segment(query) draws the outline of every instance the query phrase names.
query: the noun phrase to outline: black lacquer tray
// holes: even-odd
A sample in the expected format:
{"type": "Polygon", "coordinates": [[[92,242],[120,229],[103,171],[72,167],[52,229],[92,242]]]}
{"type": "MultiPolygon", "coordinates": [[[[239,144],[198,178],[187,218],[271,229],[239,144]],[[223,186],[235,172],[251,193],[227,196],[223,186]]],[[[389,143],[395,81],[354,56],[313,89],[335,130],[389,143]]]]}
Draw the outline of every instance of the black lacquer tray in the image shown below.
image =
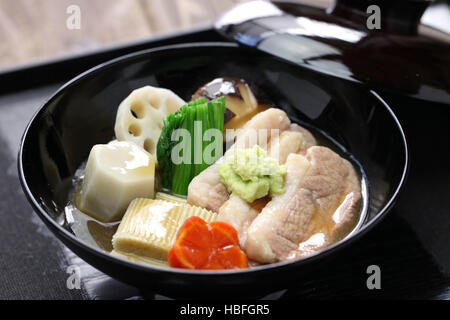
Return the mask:
{"type": "MultiPolygon", "coordinates": [[[[450,298],[450,205],[450,172],[447,157],[449,147],[447,125],[450,118],[450,106],[441,104],[424,102],[380,92],[381,96],[392,106],[403,126],[410,144],[411,165],[409,178],[400,199],[391,213],[365,237],[341,253],[330,266],[312,274],[308,280],[267,296],[268,299],[389,298],[445,299],[450,298]],[[381,290],[369,290],[366,285],[367,269],[372,264],[381,268],[381,290]]],[[[0,299],[127,299],[132,298],[165,299],[149,291],[143,292],[112,279],[91,267],[62,245],[46,228],[33,212],[23,193],[17,176],[16,161],[20,139],[26,125],[34,113],[60,85],[85,70],[107,60],[130,52],[167,44],[198,41],[223,41],[221,37],[208,28],[95,53],[12,70],[0,74],[0,162],[1,166],[0,203],[0,224],[2,228],[0,235],[0,299]],[[80,290],[71,276],[78,272],[81,277],[80,290]]]]}

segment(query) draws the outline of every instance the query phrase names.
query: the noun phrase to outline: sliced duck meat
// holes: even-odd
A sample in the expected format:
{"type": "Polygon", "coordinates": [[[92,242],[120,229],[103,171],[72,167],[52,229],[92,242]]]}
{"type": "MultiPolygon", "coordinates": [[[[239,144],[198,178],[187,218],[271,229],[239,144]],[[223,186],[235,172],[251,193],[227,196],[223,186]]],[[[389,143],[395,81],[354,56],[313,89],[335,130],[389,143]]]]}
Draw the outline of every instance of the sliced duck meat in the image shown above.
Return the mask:
{"type": "MultiPolygon", "coordinates": [[[[245,243],[247,229],[252,221],[260,212],[268,201],[268,197],[254,201],[256,203],[249,203],[242,199],[236,195],[231,195],[229,199],[220,207],[219,211],[218,220],[229,223],[237,230],[239,237],[241,246],[244,247],[245,243]]],[[[290,153],[295,153],[306,152],[305,148],[309,146],[309,142],[304,142],[304,134],[297,130],[291,132],[292,124],[289,129],[284,131],[279,135],[271,137],[268,146],[268,155],[278,160],[280,164],[284,164],[290,153]]]]}
{"type": "Polygon", "coordinates": [[[356,221],[361,194],[360,185],[355,171],[351,164],[330,149],[325,147],[313,146],[308,148],[305,157],[299,154],[290,154],[286,162],[287,172],[285,184],[286,192],[273,198],[253,221],[247,231],[245,249],[249,259],[262,263],[268,263],[293,259],[297,258],[306,252],[302,248],[302,243],[308,240],[317,233],[324,233],[324,247],[344,234],[356,221]]]}
{"type": "Polygon", "coordinates": [[[227,201],[220,207],[218,216],[217,220],[220,221],[226,222],[233,226],[238,233],[240,245],[243,249],[245,243],[246,237],[246,233],[248,228],[254,219],[260,212],[261,208],[258,208],[257,202],[264,201],[259,199],[253,204],[247,202],[238,196],[232,193],[227,201]]]}
{"type": "Polygon", "coordinates": [[[302,154],[306,154],[306,151],[309,147],[317,145],[317,142],[315,138],[310,131],[299,125],[295,123],[292,123],[290,127],[289,131],[299,132],[303,134],[303,144],[301,148],[298,153],[302,154]]]}

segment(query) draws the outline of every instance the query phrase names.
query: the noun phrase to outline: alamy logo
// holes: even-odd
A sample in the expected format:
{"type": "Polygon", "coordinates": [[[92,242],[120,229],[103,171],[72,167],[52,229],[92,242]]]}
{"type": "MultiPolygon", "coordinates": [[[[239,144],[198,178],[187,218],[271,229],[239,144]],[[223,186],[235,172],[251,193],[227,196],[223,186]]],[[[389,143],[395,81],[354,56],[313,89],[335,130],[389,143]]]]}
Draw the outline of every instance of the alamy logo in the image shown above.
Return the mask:
{"type": "Polygon", "coordinates": [[[367,9],[366,13],[370,14],[370,15],[367,20],[366,25],[369,30],[377,29],[381,29],[381,10],[379,6],[375,5],[370,5],[367,9]]]}
{"type": "Polygon", "coordinates": [[[81,289],[81,272],[80,267],[75,265],[71,265],[66,269],[66,273],[70,274],[66,282],[66,285],[69,290],[80,289],[81,289]]]}
{"type": "Polygon", "coordinates": [[[66,21],[66,25],[67,29],[72,30],[77,30],[81,29],[81,10],[79,6],[75,5],[71,5],[67,7],[66,12],[69,16],[66,21]]]}
{"type": "Polygon", "coordinates": [[[368,289],[370,290],[377,289],[381,289],[381,270],[379,266],[377,265],[371,265],[367,267],[366,273],[371,275],[367,278],[366,284],[368,289]]]}
{"type": "MultiPolygon", "coordinates": [[[[185,164],[198,164],[205,163],[210,165],[216,162],[223,154],[223,133],[217,129],[207,129],[202,137],[202,121],[194,121],[194,134],[185,129],[177,129],[172,132],[171,141],[176,143],[171,151],[171,157],[172,163],[176,165],[185,164]]],[[[279,160],[279,149],[280,129],[260,129],[256,130],[252,129],[227,129],[225,135],[226,146],[224,150],[235,149],[244,149],[248,146],[258,145],[264,149],[268,149],[269,156],[279,160]]]]}

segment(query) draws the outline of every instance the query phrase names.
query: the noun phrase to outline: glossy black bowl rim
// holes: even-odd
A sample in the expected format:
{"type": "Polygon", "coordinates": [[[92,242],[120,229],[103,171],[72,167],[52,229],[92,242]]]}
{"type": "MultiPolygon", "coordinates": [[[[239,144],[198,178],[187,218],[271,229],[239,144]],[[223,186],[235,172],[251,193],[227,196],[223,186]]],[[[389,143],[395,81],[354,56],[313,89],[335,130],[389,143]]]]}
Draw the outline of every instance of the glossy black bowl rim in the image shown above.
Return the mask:
{"type": "MultiPolygon", "coordinates": [[[[271,271],[281,271],[299,267],[304,264],[308,264],[332,254],[355,241],[365,234],[384,218],[394,205],[405,182],[409,168],[409,155],[408,146],[403,128],[394,113],[385,101],[375,91],[367,89],[368,93],[381,103],[393,119],[401,135],[405,154],[405,161],[400,181],[388,202],[371,221],[362,226],[351,235],[310,256],[298,260],[273,263],[245,269],[221,270],[193,270],[146,265],[114,256],[107,252],[87,244],[56,222],[39,202],[35,198],[29,188],[23,165],[23,148],[27,138],[29,130],[37,118],[58,95],[86,77],[94,75],[106,68],[130,60],[154,53],[164,51],[214,47],[233,48],[241,50],[247,50],[233,43],[225,42],[195,42],[163,46],[139,51],[116,58],[98,65],[82,73],[63,85],[49,98],[44,102],[28,123],[21,140],[18,156],[18,164],[19,178],[23,191],[34,210],[45,223],[63,242],[67,241],[81,249],[116,264],[146,272],[152,271],[175,275],[206,276],[229,276],[271,271]]],[[[337,77],[326,75],[342,81],[347,81],[337,77]]],[[[281,59],[274,57],[272,58],[287,63],[281,59]]],[[[302,68],[297,65],[292,68],[302,68]]]]}

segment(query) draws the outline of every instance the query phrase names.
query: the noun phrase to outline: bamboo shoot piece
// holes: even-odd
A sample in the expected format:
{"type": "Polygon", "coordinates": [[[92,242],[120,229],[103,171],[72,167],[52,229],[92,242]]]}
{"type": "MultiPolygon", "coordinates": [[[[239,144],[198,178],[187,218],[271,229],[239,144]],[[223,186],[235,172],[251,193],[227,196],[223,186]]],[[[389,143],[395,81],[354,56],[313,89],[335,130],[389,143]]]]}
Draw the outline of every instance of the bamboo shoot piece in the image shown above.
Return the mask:
{"type": "Polygon", "coordinates": [[[175,241],[178,230],[187,218],[193,216],[197,216],[209,223],[216,220],[216,214],[205,209],[187,204],[178,203],[160,200],[156,200],[139,198],[134,200],[130,205],[122,220],[116,233],[113,237],[113,246],[115,251],[125,256],[129,255],[166,261],[168,252],[175,241]]]}

